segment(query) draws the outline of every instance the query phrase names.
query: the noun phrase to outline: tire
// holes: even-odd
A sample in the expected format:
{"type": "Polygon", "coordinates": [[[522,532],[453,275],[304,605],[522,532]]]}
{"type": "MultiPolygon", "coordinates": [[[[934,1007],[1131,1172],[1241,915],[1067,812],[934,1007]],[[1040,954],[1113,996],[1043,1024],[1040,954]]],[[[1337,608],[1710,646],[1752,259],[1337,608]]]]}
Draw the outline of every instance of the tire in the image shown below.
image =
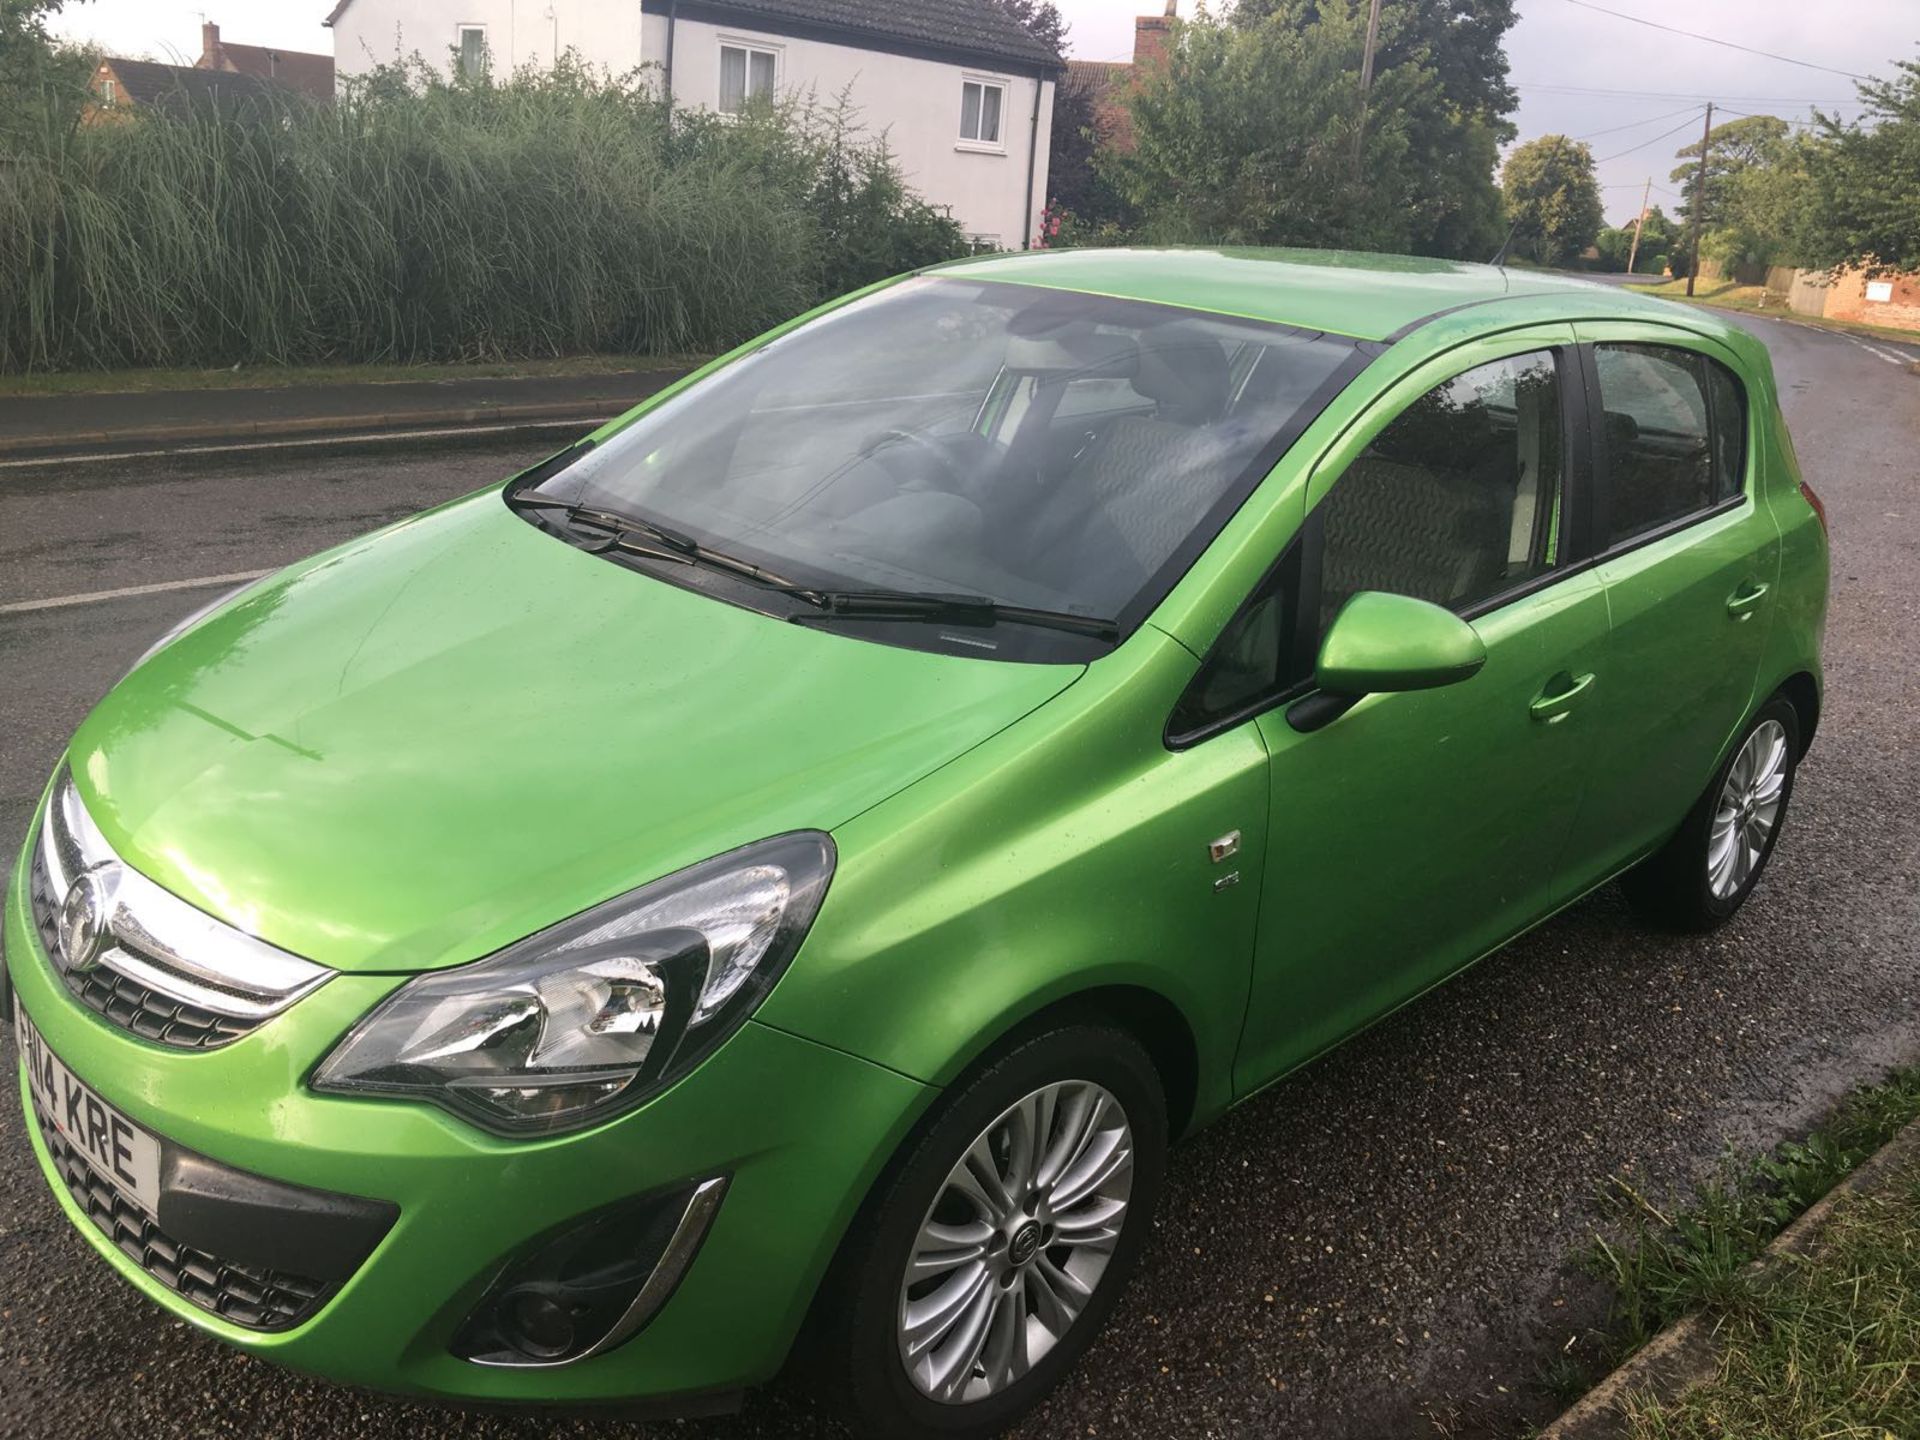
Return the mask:
{"type": "Polygon", "coordinates": [[[1756,714],[1674,836],[1662,848],[1622,877],[1622,886],[1637,914],[1662,928],[1697,933],[1711,930],[1731,919],[1754,889],[1784,826],[1800,752],[1800,729],[1797,711],[1785,697],[1776,694],[1756,714]]]}
{"type": "Polygon", "coordinates": [[[1105,1023],[1065,1025],[1023,1040],[953,1089],[857,1217],[814,1312],[817,1325],[813,1382],[857,1434],[894,1440],[966,1440],[995,1434],[1047,1394],[1097,1335],[1139,1259],[1164,1176],[1168,1124],[1163,1086],[1150,1057],[1130,1035],[1105,1023]],[[1030,1171],[1046,1198],[988,1217],[986,1184],[954,1186],[955,1172],[969,1154],[986,1157],[998,1178],[1020,1175],[1012,1148],[1023,1124],[1050,1137],[1030,1171]],[[981,1252],[972,1239],[945,1252],[909,1287],[908,1264],[930,1253],[923,1226],[949,1226],[934,1246],[970,1231],[992,1232],[981,1252]],[[960,1314],[949,1329],[931,1321],[915,1332],[917,1356],[906,1354],[908,1317],[960,1314]],[[1018,1331],[1031,1339],[1024,1371],[1017,1366],[1011,1340],[1023,1308],[1029,1319],[1018,1331]],[[1070,1244],[1049,1222],[1062,1218],[1087,1240],[1070,1244]],[[1080,1300],[1070,1320],[1047,1296],[1080,1300]],[[980,1331],[977,1358],[966,1360],[968,1336],[980,1331]],[[942,1303],[963,1294],[980,1297],[971,1305],[942,1303]]]}

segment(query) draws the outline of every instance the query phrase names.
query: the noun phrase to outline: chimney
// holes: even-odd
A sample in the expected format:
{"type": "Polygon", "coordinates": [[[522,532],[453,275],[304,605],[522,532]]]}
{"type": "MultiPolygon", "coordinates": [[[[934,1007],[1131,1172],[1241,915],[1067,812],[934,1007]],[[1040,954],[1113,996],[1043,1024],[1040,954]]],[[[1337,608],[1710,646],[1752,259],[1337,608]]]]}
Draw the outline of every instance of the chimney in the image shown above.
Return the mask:
{"type": "Polygon", "coordinates": [[[1175,20],[1177,0],[1166,0],[1164,14],[1155,16],[1137,16],[1136,23],[1133,62],[1136,66],[1164,60],[1170,47],[1171,35],[1175,20]]]}
{"type": "Polygon", "coordinates": [[[219,24],[203,20],[202,31],[202,39],[203,51],[198,68],[209,69],[223,69],[219,24]]]}

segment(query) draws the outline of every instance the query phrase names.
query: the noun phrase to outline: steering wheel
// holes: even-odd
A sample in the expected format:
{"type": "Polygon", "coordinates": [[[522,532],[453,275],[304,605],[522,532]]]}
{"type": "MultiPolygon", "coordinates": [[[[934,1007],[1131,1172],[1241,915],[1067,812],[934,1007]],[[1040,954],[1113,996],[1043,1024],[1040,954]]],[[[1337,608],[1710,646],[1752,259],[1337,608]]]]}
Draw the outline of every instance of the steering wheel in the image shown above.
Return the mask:
{"type": "MultiPolygon", "coordinates": [[[[862,453],[885,466],[880,454],[894,445],[904,443],[919,453],[931,457],[939,467],[946,482],[943,488],[956,493],[964,490],[965,478],[948,450],[926,435],[900,428],[889,428],[878,433],[861,447],[862,453]]],[[[901,476],[894,472],[897,478],[909,483],[921,478],[913,475],[901,476]]]]}

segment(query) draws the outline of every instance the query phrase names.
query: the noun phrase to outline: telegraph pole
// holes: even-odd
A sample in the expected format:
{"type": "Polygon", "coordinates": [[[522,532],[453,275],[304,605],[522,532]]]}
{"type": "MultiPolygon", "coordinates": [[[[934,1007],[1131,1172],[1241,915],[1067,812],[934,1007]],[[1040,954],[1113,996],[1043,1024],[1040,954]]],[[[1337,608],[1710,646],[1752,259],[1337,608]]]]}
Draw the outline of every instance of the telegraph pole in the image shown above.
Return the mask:
{"type": "Polygon", "coordinates": [[[1696,177],[1696,187],[1692,207],[1692,231],[1686,293],[1688,297],[1694,296],[1706,196],[1706,176],[1712,126],[1713,102],[1707,102],[1701,154],[1696,177]]]}
{"type": "Polygon", "coordinates": [[[1369,95],[1372,80],[1376,45],[1382,4],[1382,0],[1371,0],[1360,80],[1359,117],[1355,133],[1353,152],[1353,166],[1357,177],[1361,165],[1369,95]]]}
{"type": "Polygon", "coordinates": [[[1637,254],[1650,197],[1651,177],[1648,177],[1643,193],[1643,202],[1638,213],[1629,257],[1628,274],[1634,273],[1637,254]]]}

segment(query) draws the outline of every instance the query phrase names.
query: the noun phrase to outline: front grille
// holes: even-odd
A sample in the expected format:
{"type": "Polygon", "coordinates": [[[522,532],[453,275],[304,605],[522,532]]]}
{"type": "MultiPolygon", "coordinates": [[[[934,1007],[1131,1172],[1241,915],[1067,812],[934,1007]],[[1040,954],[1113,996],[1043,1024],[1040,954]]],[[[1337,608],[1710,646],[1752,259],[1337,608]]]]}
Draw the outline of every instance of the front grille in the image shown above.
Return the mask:
{"type": "MultiPolygon", "coordinates": [[[[69,991],[90,1009],[133,1033],[155,1042],[186,1049],[209,1049],[224,1045],[251,1032],[261,1020],[221,1016],[166,996],[104,965],[90,972],[58,970],[69,991]]],[[[46,870],[36,854],[30,873],[30,895],[35,926],[48,956],[58,956],[57,906],[51,894],[46,870]]]]}
{"type": "Polygon", "coordinates": [[[244,1037],[325,982],[333,972],[239,930],[199,910],[123,864],[89,816],[67,771],[54,784],[32,852],[29,887],[33,923],[52,966],[75,998],[104,1019],[148,1041],[185,1050],[211,1050],[244,1037]],[[82,953],[67,954],[70,943],[82,953]]]}
{"type": "Polygon", "coordinates": [[[94,1172],[54,1128],[36,1100],[33,1110],[38,1130],[56,1169],[73,1198],[103,1234],[148,1274],[196,1306],[239,1326],[265,1332],[287,1330],[311,1317],[330,1296],[335,1286],[297,1274],[234,1263],[173,1240],[150,1218],[94,1172]]]}

